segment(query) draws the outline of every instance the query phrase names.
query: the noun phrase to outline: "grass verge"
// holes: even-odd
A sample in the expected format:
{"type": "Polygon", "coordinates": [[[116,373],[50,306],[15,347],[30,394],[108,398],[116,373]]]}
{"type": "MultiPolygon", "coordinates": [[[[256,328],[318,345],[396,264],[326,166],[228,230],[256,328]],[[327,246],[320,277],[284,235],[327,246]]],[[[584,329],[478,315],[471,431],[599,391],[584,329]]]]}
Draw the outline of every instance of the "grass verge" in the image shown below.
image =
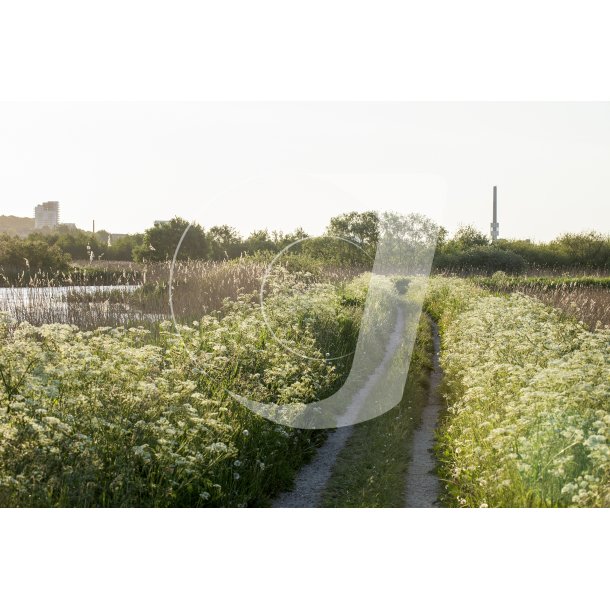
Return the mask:
{"type": "Polygon", "coordinates": [[[398,406],[379,417],[356,425],[352,435],[339,455],[330,479],[323,494],[321,507],[404,507],[405,479],[410,457],[410,445],[413,431],[418,423],[427,399],[429,375],[432,366],[433,346],[431,323],[425,315],[421,317],[403,397],[398,406]]]}

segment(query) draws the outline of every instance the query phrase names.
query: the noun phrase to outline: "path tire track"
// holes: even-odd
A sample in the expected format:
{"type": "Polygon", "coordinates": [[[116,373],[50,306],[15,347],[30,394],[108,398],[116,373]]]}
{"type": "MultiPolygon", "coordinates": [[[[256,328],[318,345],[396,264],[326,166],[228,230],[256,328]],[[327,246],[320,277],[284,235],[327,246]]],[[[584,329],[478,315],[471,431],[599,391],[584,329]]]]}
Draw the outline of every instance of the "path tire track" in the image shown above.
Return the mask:
{"type": "Polygon", "coordinates": [[[442,372],[439,361],[440,345],[440,339],[437,325],[432,321],[433,340],[434,344],[433,367],[430,377],[430,385],[427,403],[423,410],[421,423],[413,434],[411,452],[411,458],[406,479],[405,502],[406,507],[415,508],[432,508],[440,506],[439,499],[441,488],[439,479],[435,472],[436,462],[433,452],[435,440],[435,433],[442,408],[442,399],[440,393],[440,386],[442,378],[442,372]]]}
{"type": "Polygon", "coordinates": [[[292,490],[279,495],[272,506],[276,508],[312,508],[320,505],[323,492],[331,475],[338,456],[353,432],[353,422],[357,421],[357,417],[372,389],[379,380],[399,345],[406,321],[404,311],[399,308],[399,314],[382,361],[363,386],[357,393],[343,415],[338,419],[340,427],[331,432],[326,442],[318,450],[311,462],[303,467],[297,474],[292,490]]]}

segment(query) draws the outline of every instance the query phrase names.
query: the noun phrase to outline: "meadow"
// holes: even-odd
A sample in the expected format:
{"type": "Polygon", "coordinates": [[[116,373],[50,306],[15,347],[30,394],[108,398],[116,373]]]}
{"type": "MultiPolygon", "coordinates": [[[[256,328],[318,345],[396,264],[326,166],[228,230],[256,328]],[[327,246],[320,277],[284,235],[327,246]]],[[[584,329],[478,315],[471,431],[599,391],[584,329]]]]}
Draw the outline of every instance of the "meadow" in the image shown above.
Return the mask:
{"type": "MultiPolygon", "coordinates": [[[[154,329],[132,324],[80,328],[74,324],[33,324],[3,315],[0,322],[0,506],[264,506],[277,491],[289,486],[295,472],[323,439],[323,433],[283,427],[256,416],[230,398],[227,389],[265,402],[306,403],[331,395],[341,384],[349,368],[349,358],[331,362],[326,355],[349,353],[355,344],[367,286],[367,281],[324,282],[304,272],[285,273],[282,286],[266,297],[269,310],[292,323],[275,325],[274,332],[284,345],[296,345],[305,359],[284,349],[272,336],[263,319],[254,294],[243,290],[245,273],[249,273],[254,288],[260,280],[258,262],[245,269],[229,263],[224,266],[224,282],[218,287],[218,267],[204,271],[213,278],[207,288],[217,287],[216,299],[208,312],[174,330],[171,322],[150,322],[154,329]]],[[[201,306],[200,283],[188,304],[201,306]]],[[[185,305],[183,315],[195,316],[185,305]]]]}
{"type": "MultiPolygon", "coordinates": [[[[333,394],[343,384],[351,364],[349,356],[356,343],[370,277],[361,266],[330,265],[302,254],[286,257],[266,284],[265,305],[270,327],[265,324],[257,298],[271,255],[256,255],[228,261],[178,261],[171,286],[176,327],[169,318],[169,263],[93,265],[87,274],[39,275],[0,289],[0,359],[0,506],[268,506],[277,493],[290,487],[297,471],[314,455],[327,433],[280,426],[256,415],[230,397],[229,390],[262,402],[306,404],[333,394]]],[[[464,279],[434,275],[428,288],[427,309],[441,331],[446,411],[438,436],[439,473],[445,485],[444,504],[454,506],[610,506],[608,431],[610,423],[610,279],[601,276],[559,277],[516,276],[500,272],[464,279]]],[[[339,458],[321,503],[326,506],[401,506],[411,436],[425,402],[431,347],[430,323],[422,318],[404,398],[396,408],[374,420],[358,425],[339,458]]],[[[405,281],[394,277],[387,285],[394,298],[405,281]]]]}
{"type": "Polygon", "coordinates": [[[477,286],[473,280],[434,278],[428,296],[428,310],[438,320],[442,338],[441,358],[448,409],[439,433],[438,452],[446,491],[445,500],[449,505],[473,507],[553,507],[570,506],[591,507],[610,506],[610,329],[597,322],[594,331],[578,319],[523,293],[494,294],[477,286]]]}

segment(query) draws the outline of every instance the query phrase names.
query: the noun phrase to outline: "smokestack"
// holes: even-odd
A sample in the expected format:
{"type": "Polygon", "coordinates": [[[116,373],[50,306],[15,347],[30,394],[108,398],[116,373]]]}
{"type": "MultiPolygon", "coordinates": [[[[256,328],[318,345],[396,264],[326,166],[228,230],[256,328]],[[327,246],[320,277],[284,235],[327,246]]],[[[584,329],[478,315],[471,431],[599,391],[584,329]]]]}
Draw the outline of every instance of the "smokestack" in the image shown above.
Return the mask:
{"type": "Polygon", "coordinates": [[[491,235],[492,243],[496,242],[499,237],[499,224],[497,218],[497,186],[493,186],[493,220],[490,226],[491,230],[491,235]]]}

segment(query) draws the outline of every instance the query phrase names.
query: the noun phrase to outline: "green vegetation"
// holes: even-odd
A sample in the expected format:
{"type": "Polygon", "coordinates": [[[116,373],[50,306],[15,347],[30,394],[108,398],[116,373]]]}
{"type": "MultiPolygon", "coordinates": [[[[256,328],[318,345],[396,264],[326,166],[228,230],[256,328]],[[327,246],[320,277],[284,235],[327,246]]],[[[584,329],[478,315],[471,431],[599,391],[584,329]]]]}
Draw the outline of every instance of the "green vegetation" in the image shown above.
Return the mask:
{"type": "Polygon", "coordinates": [[[558,276],[554,277],[535,277],[511,276],[498,272],[489,277],[472,276],[471,280],[476,284],[498,294],[517,292],[531,296],[562,311],[569,316],[577,319],[588,325],[591,330],[601,327],[610,327],[610,277],[593,277],[589,276],[575,277],[558,276]]]}
{"type": "Polygon", "coordinates": [[[428,309],[439,322],[442,338],[441,364],[445,375],[445,389],[449,407],[440,434],[438,448],[449,503],[457,506],[536,507],[555,506],[610,506],[610,329],[589,332],[582,323],[521,293],[495,296],[465,280],[435,278],[428,296],[428,309]]]}
{"type": "Polygon", "coordinates": [[[133,250],[142,240],[142,236],[127,236],[115,241],[112,246],[108,246],[108,234],[104,232],[93,234],[81,230],[60,226],[57,230],[33,232],[22,238],[5,234],[0,236],[0,269],[2,283],[6,285],[44,285],[73,284],[77,282],[92,283],[128,283],[119,279],[125,269],[118,269],[105,261],[131,260],[133,250]],[[76,267],[74,261],[83,261],[76,267]],[[103,260],[105,265],[98,265],[103,260]]]}
{"type": "Polygon", "coordinates": [[[549,244],[533,243],[527,240],[499,240],[499,246],[522,257],[530,267],[538,269],[596,269],[610,271],[610,236],[594,232],[584,232],[580,233],[567,233],[553,240],[549,244]]]}
{"type": "MultiPolygon", "coordinates": [[[[0,265],[4,314],[0,314],[0,506],[263,506],[289,485],[297,469],[313,454],[325,434],[278,426],[252,413],[229,397],[229,390],[261,402],[308,403],[332,394],[345,379],[351,359],[333,361],[327,354],[350,354],[355,346],[368,284],[367,276],[379,237],[379,218],[373,212],[345,214],[331,219],[325,235],[309,239],[301,229],[289,234],[256,231],[244,240],[233,228],[189,226],[174,269],[171,300],[181,335],[169,325],[169,272],[174,250],[189,223],[179,218],[109,244],[105,232],[93,234],[68,228],[0,238],[0,265]],[[263,275],[276,254],[289,245],[264,291],[268,318],[279,339],[312,359],[304,359],[281,346],[264,322],[257,300],[263,275]],[[113,286],[96,292],[82,287],[91,285],[113,286]],[[127,255],[139,262],[110,261],[127,255]]],[[[596,274],[610,271],[608,237],[595,234],[566,235],[546,245],[502,240],[492,246],[478,231],[466,226],[450,239],[442,229],[433,265],[437,272],[469,275],[468,279],[433,277],[427,301],[428,312],[439,322],[448,411],[440,431],[438,447],[447,504],[459,506],[610,506],[610,473],[608,439],[610,392],[610,279],[596,274]],[[582,277],[551,275],[574,267],[582,277]],[[542,268],[544,276],[514,275],[542,268]]],[[[425,318],[420,325],[405,393],[399,406],[378,418],[358,425],[339,457],[322,501],[324,506],[402,506],[411,435],[425,401],[431,346],[429,321],[425,318]]],[[[383,298],[404,298],[410,280],[387,276],[383,298]]],[[[417,218],[414,223],[425,254],[430,252],[436,227],[417,218]]],[[[390,228],[404,228],[399,217],[389,217],[390,228]]]]}
{"type": "Polygon", "coordinates": [[[179,218],[175,218],[166,223],[157,224],[146,231],[142,244],[133,250],[133,259],[140,262],[145,261],[154,262],[172,260],[177,247],[182,239],[177,255],[179,260],[207,260],[210,252],[210,244],[202,227],[195,223],[191,225],[185,220],[179,218]]]}
{"type": "Polygon", "coordinates": [[[575,277],[571,276],[510,276],[504,273],[498,272],[489,277],[473,277],[472,280],[482,287],[486,288],[493,291],[520,290],[535,288],[541,290],[551,290],[564,289],[568,290],[591,287],[605,289],[610,289],[610,277],[588,276],[575,277]]]}
{"type": "Polygon", "coordinates": [[[413,431],[418,424],[421,412],[426,403],[433,346],[430,322],[426,316],[421,318],[403,398],[398,406],[376,418],[356,425],[352,434],[337,459],[333,472],[324,492],[321,505],[325,507],[404,507],[405,479],[410,457],[410,444],[413,431]]]}
{"type": "Polygon", "coordinates": [[[143,328],[103,327],[84,332],[70,325],[16,325],[3,316],[0,322],[0,506],[265,506],[273,494],[289,485],[295,470],[311,455],[324,434],[281,427],[251,413],[228,396],[228,389],[264,402],[307,403],[332,394],[343,381],[350,362],[329,363],[324,354],[347,352],[354,347],[366,291],[366,281],[345,289],[327,283],[311,282],[297,275],[282,278],[289,290],[276,290],[267,296],[268,309],[285,322],[273,329],[283,342],[296,345],[309,359],[297,357],[273,340],[254,299],[245,295],[226,302],[221,311],[181,327],[178,337],[167,322],[161,324],[158,336],[143,328]]]}
{"type": "Polygon", "coordinates": [[[592,232],[566,234],[548,243],[534,243],[528,240],[512,240],[500,239],[497,243],[492,245],[487,237],[472,227],[468,226],[458,230],[451,240],[447,240],[445,232],[441,236],[434,264],[435,270],[470,274],[477,273],[490,275],[498,270],[515,275],[526,271],[540,273],[578,272],[595,271],[605,273],[610,273],[610,236],[592,232]]]}
{"type": "Polygon", "coordinates": [[[20,275],[40,273],[45,274],[60,274],[68,271],[70,257],[57,246],[34,237],[26,240],[4,235],[0,241],[0,271],[4,277],[5,282],[15,281],[20,275]]]}
{"type": "MultiPolygon", "coordinates": [[[[56,229],[25,233],[13,231],[13,237],[6,235],[0,238],[0,243],[6,242],[0,254],[0,268],[8,278],[29,271],[25,259],[33,260],[41,242],[58,249],[81,266],[104,261],[129,261],[147,264],[171,261],[183,234],[183,240],[177,256],[178,260],[225,261],[247,256],[274,255],[290,245],[289,254],[301,254],[313,261],[351,267],[370,268],[380,234],[380,217],[375,211],[347,213],[331,218],[323,236],[311,237],[300,228],[290,234],[260,229],[243,238],[234,228],[225,225],[206,228],[177,217],[167,222],[158,223],[141,234],[128,235],[109,241],[109,234],[104,231],[92,233],[64,226],[56,229]]],[[[487,275],[500,271],[510,274],[529,273],[541,274],[574,273],[610,274],[610,236],[592,232],[563,235],[548,243],[534,243],[527,240],[500,240],[492,245],[487,236],[470,226],[460,228],[450,239],[441,227],[433,267],[436,272],[487,275]]],[[[65,262],[57,261],[58,268],[51,267],[54,257],[49,257],[49,263],[42,265],[47,272],[56,273],[65,268],[65,262]]],[[[30,269],[38,269],[30,263],[30,269]]]]}

